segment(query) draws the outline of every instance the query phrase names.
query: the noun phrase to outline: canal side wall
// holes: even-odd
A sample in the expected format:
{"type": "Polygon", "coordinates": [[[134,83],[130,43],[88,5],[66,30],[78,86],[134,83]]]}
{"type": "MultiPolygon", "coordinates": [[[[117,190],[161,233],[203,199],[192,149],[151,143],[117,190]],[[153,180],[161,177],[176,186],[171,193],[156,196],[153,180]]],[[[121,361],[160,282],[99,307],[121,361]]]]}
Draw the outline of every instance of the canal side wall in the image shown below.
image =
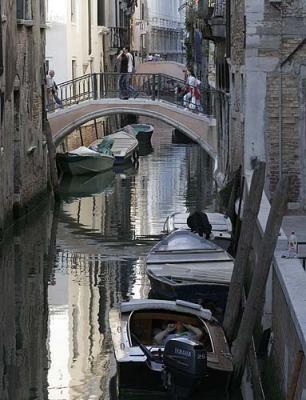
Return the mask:
{"type": "MultiPolygon", "coordinates": [[[[273,374],[276,380],[283,398],[287,398],[297,360],[298,351],[303,351],[306,355],[306,274],[302,267],[301,262],[297,259],[290,259],[282,258],[283,253],[287,248],[287,238],[282,229],[274,255],[271,271],[266,287],[264,311],[262,321],[262,330],[271,329],[271,336],[267,360],[272,366],[273,374]]],[[[260,244],[266,225],[270,208],[269,202],[265,194],[263,194],[261,205],[254,236],[253,248],[256,259],[260,251],[260,244]]],[[[306,400],[306,362],[304,357],[298,377],[296,391],[294,400],[306,400]]],[[[247,178],[248,188],[250,187],[251,173],[246,173],[247,178]]]]}
{"type": "Polygon", "coordinates": [[[16,1],[6,0],[1,2],[1,10],[2,22],[1,29],[3,44],[1,58],[3,62],[3,71],[0,65],[1,106],[0,143],[0,232],[4,230],[14,213],[19,215],[21,210],[25,208],[32,200],[47,190],[47,154],[46,139],[43,133],[42,122],[42,113],[44,93],[44,49],[45,43],[44,34],[44,2],[37,0],[31,2],[31,7],[19,10],[17,19],[16,1]]]}

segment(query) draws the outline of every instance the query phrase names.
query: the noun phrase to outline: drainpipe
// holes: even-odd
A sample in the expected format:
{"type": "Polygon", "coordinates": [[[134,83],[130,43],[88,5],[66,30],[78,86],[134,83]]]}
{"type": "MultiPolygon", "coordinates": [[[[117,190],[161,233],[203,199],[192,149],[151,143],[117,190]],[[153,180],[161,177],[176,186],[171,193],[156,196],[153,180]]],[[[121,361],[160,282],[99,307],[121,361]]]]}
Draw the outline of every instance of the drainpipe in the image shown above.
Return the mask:
{"type": "Polygon", "coordinates": [[[283,126],[282,122],[283,118],[283,103],[282,99],[283,95],[283,66],[282,62],[283,44],[283,29],[284,13],[283,8],[280,8],[280,70],[279,97],[279,116],[278,114],[279,120],[279,180],[281,180],[282,176],[282,165],[283,161],[282,157],[283,139],[283,126]]]}

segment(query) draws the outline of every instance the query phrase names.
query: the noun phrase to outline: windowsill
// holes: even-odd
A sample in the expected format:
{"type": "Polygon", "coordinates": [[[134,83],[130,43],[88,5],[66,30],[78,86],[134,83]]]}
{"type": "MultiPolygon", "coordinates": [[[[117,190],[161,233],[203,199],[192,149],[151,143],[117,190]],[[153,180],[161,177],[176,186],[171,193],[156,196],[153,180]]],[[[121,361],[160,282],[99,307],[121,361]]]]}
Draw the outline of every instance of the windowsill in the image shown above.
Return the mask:
{"type": "Polygon", "coordinates": [[[26,26],[31,27],[35,24],[34,23],[33,19],[17,19],[17,23],[18,25],[22,25],[26,26]]]}

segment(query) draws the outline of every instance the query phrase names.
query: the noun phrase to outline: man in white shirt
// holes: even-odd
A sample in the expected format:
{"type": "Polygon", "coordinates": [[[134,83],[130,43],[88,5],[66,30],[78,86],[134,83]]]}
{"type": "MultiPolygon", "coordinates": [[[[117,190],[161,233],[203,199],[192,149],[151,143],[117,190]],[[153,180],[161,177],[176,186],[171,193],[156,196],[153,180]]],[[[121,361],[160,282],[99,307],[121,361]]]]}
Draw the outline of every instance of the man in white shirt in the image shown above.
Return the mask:
{"type": "Polygon", "coordinates": [[[134,68],[134,60],[129,48],[130,47],[125,47],[124,46],[123,51],[126,55],[128,58],[128,71],[129,77],[128,88],[129,92],[134,98],[138,97],[139,93],[137,90],[135,90],[131,84],[132,75],[134,68]]]}

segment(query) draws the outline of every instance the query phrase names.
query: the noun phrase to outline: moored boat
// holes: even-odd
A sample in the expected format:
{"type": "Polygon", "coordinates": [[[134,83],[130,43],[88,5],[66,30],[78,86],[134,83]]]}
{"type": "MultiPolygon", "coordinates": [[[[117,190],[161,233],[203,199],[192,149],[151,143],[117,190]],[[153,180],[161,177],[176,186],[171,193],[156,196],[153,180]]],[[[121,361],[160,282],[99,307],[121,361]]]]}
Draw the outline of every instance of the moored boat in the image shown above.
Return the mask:
{"type": "MultiPolygon", "coordinates": [[[[204,211],[211,225],[211,230],[214,239],[212,241],[226,250],[228,250],[232,242],[232,224],[230,218],[221,213],[213,212],[208,212],[204,211]]],[[[187,220],[189,216],[189,213],[174,212],[167,217],[165,221],[163,229],[164,233],[170,233],[178,229],[189,229],[187,224],[187,220]]]]}
{"type": "Polygon", "coordinates": [[[150,142],[152,135],[154,131],[154,127],[152,125],[148,124],[131,124],[131,127],[135,130],[136,134],[136,137],[138,141],[146,142],[150,142]]]}
{"type": "Polygon", "coordinates": [[[223,249],[210,241],[205,239],[190,231],[181,229],[174,231],[169,235],[165,237],[151,249],[146,259],[147,273],[150,280],[151,290],[154,295],[161,298],[172,300],[179,298],[195,302],[200,302],[206,306],[218,310],[222,314],[225,308],[234,263],[232,257],[223,249]]]}
{"type": "Polygon", "coordinates": [[[111,309],[109,316],[112,337],[117,364],[118,380],[121,396],[126,389],[163,391],[167,390],[171,393],[178,393],[181,399],[188,398],[193,391],[204,387],[214,386],[216,383],[225,390],[227,380],[232,370],[232,361],[227,342],[222,328],[210,312],[199,305],[179,300],[173,301],[143,299],[122,303],[119,307],[111,309]],[[169,321],[173,321],[200,331],[200,337],[196,340],[184,335],[174,335],[163,345],[155,343],[156,333],[162,330],[169,321]]]}
{"type": "Polygon", "coordinates": [[[84,146],[82,146],[74,150],[66,153],[57,153],[56,157],[59,167],[64,174],[75,175],[94,174],[108,170],[112,168],[114,163],[114,157],[110,154],[106,154],[95,151],[88,148],[84,146]]]}
{"type": "MultiPolygon", "coordinates": [[[[136,138],[131,134],[123,131],[119,131],[114,133],[107,136],[108,140],[113,140],[112,148],[112,152],[115,158],[115,164],[122,164],[132,159],[132,157],[137,158],[138,156],[138,142],[136,138]]],[[[89,148],[95,150],[99,151],[99,147],[103,139],[98,139],[89,146],[89,148]]]]}

